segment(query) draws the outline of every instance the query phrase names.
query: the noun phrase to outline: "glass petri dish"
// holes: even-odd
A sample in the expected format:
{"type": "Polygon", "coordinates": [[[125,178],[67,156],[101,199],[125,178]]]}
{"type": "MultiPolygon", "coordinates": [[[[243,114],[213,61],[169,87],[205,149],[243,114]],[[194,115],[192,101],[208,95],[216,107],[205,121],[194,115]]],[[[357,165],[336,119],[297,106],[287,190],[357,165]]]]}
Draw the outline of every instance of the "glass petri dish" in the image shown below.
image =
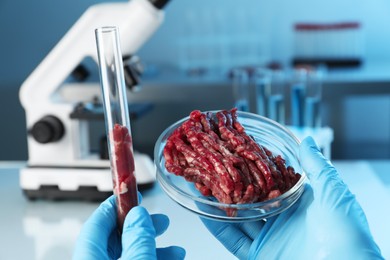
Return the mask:
{"type": "MultiPolygon", "coordinates": [[[[303,171],[298,157],[299,141],[290,130],[278,123],[269,119],[252,113],[237,111],[238,120],[245,129],[246,133],[254,138],[257,143],[264,146],[275,155],[281,155],[286,162],[286,166],[292,166],[296,172],[301,174],[301,177],[297,183],[287,191],[276,198],[261,202],[242,204],[227,204],[218,202],[213,196],[203,196],[195,187],[194,183],[186,181],[182,176],[177,176],[167,171],[165,167],[165,161],[163,152],[167,139],[173,132],[177,128],[184,122],[190,118],[188,117],[184,118],[176,122],[163,131],[156,142],[154,150],[154,161],[156,168],[156,176],[159,183],[166,194],[174,201],[186,209],[202,217],[220,221],[235,222],[254,221],[271,217],[284,211],[293,205],[300,197],[303,192],[306,180],[306,175],[303,171]],[[233,209],[236,213],[235,216],[228,216],[226,212],[233,209]]],[[[209,111],[215,113],[219,111],[209,111]]]]}

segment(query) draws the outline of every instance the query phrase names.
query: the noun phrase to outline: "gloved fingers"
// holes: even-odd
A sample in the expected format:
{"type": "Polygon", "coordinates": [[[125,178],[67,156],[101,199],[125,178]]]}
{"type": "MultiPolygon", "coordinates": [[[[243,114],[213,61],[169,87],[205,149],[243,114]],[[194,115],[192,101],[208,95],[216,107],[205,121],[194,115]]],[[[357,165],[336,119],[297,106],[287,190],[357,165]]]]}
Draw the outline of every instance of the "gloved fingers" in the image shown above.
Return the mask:
{"type": "Polygon", "coordinates": [[[310,183],[313,188],[315,198],[330,205],[337,206],[345,202],[345,199],[354,200],[354,196],[349,191],[347,187],[339,176],[338,172],[330,162],[323,156],[312,137],[307,137],[302,142],[300,146],[300,157],[303,169],[304,169],[310,181],[310,183]]]}
{"type": "Polygon", "coordinates": [[[250,239],[255,240],[258,235],[260,231],[264,226],[266,222],[265,220],[261,220],[259,221],[241,222],[236,224],[236,225],[244,234],[250,238],[250,239]]]}
{"type": "Polygon", "coordinates": [[[247,255],[253,240],[239,228],[236,224],[228,223],[217,221],[210,220],[205,218],[201,218],[201,220],[209,231],[224,245],[226,249],[230,251],[233,254],[240,259],[247,259],[247,255]]]}
{"type": "Polygon", "coordinates": [[[116,196],[112,195],[103,202],[99,206],[88,219],[83,226],[80,232],[78,239],[75,250],[75,255],[82,257],[83,253],[88,254],[88,251],[92,251],[90,253],[99,255],[107,253],[108,240],[112,233],[116,227],[117,216],[116,209],[115,201],[115,197],[116,196]],[[92,240],[91,238],[97,238],[92,240]]]}
{"type": "Polygon", "coordinates": [[[162,248],[157,248],[156,253],[157,251],[157,259],[162,260],[181,260],[185,258],[186,252],[184,248],[177,246],[172,246],[168,247],[162,248]]]}
{"type": "Polygon", "coordinates": [[[156,236],[158,236],[164,233],[167,229],[169,225],[169,219],[166,215],[162,214],[152,214],[151,216],[154,227],[156,231],[156,236]]]}
{"type": "Polygon", "coordinates": [[[137,192],[138,196],[138,204],[140,205],[142,202],[142,198],[143,198],[141,193],[139,191],[137,192]]]}
{"type": "Polygon", "coordinates": [[[296,203],[281,213],[267,219],[263,227],[252,244],[248,254],[248,259],[293,259],[294,252],[299,253],[298,247],[295,243],[306,243],[303,238],[305,228],[307,219],[306,214],[308,206],[313,203],[313,194],[311,186],[306,183],[304,192],[296,203]],[[281,257],[282,252],[291,252],[289,258],[281,257]]]}
{"type": "Polygon", "coordinates": [[[324,157],[314,139],[310,135],[301,142],[299,149],[300,157],[302,165],[308,176],[309,180],[315,180],[321,178],[323,174],[324,169],[329,169],[329,167],[332,172],[334,169],[330,162],[324,157]]]}
{"type": "Polygon", "coordinates": [[[122,259],[156,259],[156,245],[155,240],[156,232],[151,217],[145,208],[141,206],[136,206],[131,209],[127,215],[124,224],[122,236],[122,259]]]}
{"type": "Polygon", "coordinates": [[[110,259],[118,259],[120,256],[122,251],[121,238],[121,234],[115,230],[111,233],[108,244],[107,248],[107,252],[110,259]]]}
{"type": "Polygon", "coordinates": [[[266,220],[263,225],[261,232],[263,235],[268,233],[270,228],[274,226],[275,223],[277,223],[276,225],[280,227],[282,227],[283,223],[290,219],[297,218],[299,214],[305,214],[306,210],[313,201],[313,191],[310,185],[306,184],[305,183],[305,188],[303,193],[297,202],[293,205],[284,211],[277,215],[266,219],[266,220]]]}

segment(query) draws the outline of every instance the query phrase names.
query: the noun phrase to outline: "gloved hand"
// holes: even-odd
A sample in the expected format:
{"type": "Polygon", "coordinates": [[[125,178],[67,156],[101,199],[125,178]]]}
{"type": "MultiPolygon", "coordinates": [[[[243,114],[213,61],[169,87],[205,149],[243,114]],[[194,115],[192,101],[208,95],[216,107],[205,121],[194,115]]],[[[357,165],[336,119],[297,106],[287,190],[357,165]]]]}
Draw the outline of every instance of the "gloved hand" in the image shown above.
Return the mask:
{"type": "MultiPolygon", "coordinates": [[[[94,212],[85,223],[82,228],[76,243],[73,259],[80,259],[84,260],[91,259],[116,259],[121,258],[122,260],[133,259],[184,259],[185,251],[182,247],[173,246],[165,248],[156,248],[155,237],[160,235],[165,232],[169,224],[169,220],[167,216],[162,214],[155,214],[149,215],[146,209],[141,206],[137,206],[131,209],[127,215],[124,224],[123,232],[121,238],[117,228],[117,213],[116,209],[115,196],[113,195],[104,201],[94,212]]],[[[141,196],[139,193],[139,198],[141,201],[141,196]]]]}
{"type": "Polygon", "coordinates": [[[372,238],[364,212],[354,196],[340,178],[338,172],[323,156],[312,138],[308,137],[300,144],[300,157],[303,168],[311,184],[306,184],[304,193],[297,203],[290,208],[278,215],[263,221],[250,222],[237,224],[218,222],[206,219],[202,220],[211,233],[231,252],[240,259],[383,259],[380,250],[372,238]]]}

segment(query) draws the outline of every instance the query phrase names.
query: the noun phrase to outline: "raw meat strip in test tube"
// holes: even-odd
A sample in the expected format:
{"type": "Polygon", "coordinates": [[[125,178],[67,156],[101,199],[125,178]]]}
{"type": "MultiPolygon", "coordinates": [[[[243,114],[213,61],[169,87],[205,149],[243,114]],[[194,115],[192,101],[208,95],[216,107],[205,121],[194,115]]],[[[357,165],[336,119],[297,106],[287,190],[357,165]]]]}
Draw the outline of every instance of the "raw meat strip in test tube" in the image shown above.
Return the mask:
{"type": "Polygon", "coordinates": [[[109,153],[113,183],[113,191],[116,196],[117,209],[118,215],[118,230],[122,232],[124,220],[129,210],[138,204],[137,187],[135,175],[135,168],[130,123],[123,68],[122,57],[119,41],[119,32],[117,27],[102,27],[95,30],[98,55],[105,118],[106,130],[108,137],[108,141],[109,153]]]}

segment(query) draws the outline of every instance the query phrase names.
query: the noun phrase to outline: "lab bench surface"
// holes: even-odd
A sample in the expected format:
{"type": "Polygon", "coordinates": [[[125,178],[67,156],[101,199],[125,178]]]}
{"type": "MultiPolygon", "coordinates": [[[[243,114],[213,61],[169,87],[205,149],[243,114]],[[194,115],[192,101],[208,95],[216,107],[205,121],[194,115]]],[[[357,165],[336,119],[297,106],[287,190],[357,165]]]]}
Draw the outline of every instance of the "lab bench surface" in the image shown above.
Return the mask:
{"type": "MultiPolygon", "coordinates": [[[[71,259],[75,241],[83,223],[98,205],[97,203],[78,201],[30,201],[25,198],[19,186],[19,168],[24,164],[0,162],[0,203],[1,207],[0,216],[0,259],[34,259],[38,260],[49,259],[71,259]]],[[[388,219],[390,212],[390,161],[333,161],[341,176],[359,201],[365,212],[373,235],[380,248],[385,259],[390,259],[390,223],[388,219]]],[[[142,204],[152,213],[163,213],[169,216],[171,224],[167,231],[157,239],[157,246],[162,247],[174,244],[184,247],[188,253],[186,259],[235,259],[205,228],[198,217],[187,211],[170,200],[156,183],[153,188],[144,192],[142,204]]]]}

